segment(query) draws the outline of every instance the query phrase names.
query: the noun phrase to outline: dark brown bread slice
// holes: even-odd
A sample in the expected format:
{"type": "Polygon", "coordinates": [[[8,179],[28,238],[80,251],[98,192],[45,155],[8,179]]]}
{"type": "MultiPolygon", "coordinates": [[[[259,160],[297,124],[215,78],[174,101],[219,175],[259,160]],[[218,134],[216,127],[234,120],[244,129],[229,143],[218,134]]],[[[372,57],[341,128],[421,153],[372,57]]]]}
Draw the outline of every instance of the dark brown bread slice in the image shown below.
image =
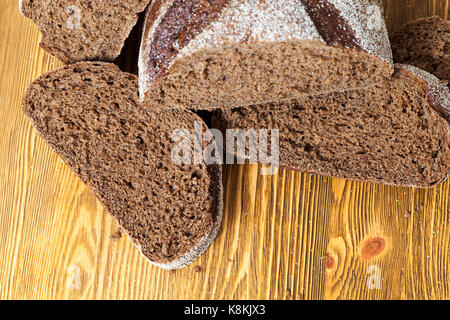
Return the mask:
{"type": "Polygon", "coordinates": [[[412,65],[420,68],[433,74],[442,80],[446,81],[450,81],[450,21],[435,16],[421,19],[408,23],[390,36],[395,62],[412,65]]]}
{"type": "MultiPolygon", "coordinates": [[[[450,140],[449,125],[440,112],[444,108],[450,108],[448,87],[440,84],[440,93],[408,69],[398,66],[392,80],[380,86],[364,90],[358,90],[307,98],[278,105],[268,105],[217,111],[214,116],[214,126],[223,129],[280,129],[280,166],[316,174],[356,180],[404,186],[431,187],[440,183],[447,177],[450,167],[450,140]]],[[[246,154],[239,154],[234,150],[226,150],[240,157],[248,157],[248,142],[246,154]]]]}
{"type": "Polygon", "coordinates": [[[114,0],[110,1],[66,0],[51,1],[47,0],[21,0],[19,6],[23,15],[31,19],[38,27],[42,34],[42,39],[40,45],[43,49],[65,63],[70,63],[82,61],[114,61],[119,55],[125,41],[138,19],[138,14],[145,9],[150,0],[114,0]]]}
{"type": "Polygon", "coordinates": [[[67,66],[43,75],[31,84],[23,100],[24,111],[36,129],[68,165],[97,196],[105,207],[150,261],[162,267],[170,269],[182,267],[190,263],[206,250],[217,234],[222,218],[222,200],[221,167],[216,165],[177,165],[172,161],[171,152],[176,143],[170,139],[175,129],[193,130],[195,121],[206,127],[200,118],[187,110],[179,110],[160,113],[149,111],[138,103],[137,76],[121,72],[114,64],[89,62],[67,66]]]}

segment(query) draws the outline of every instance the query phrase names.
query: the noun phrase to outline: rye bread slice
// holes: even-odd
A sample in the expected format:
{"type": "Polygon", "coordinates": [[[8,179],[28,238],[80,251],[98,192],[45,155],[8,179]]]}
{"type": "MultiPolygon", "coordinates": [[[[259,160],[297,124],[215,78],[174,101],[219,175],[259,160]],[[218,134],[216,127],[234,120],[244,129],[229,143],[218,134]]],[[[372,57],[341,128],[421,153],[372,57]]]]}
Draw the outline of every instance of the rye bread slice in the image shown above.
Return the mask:
{"type": "Polygon", "coordinates": [[[66,0],[51,1],[47,0],[21,0],[19,6],[23,15],[31,19],[42,33],[41,48],[66,64],[82,61],[113,61],[118,57],[128,36],[138,19],[138,14],[145,9],[150,0],[116,0],[108,1],[66,0]]]}
{"type": "MultiPolygon", "coordinates": [[[[381,86],[366,89],[306,98],[277,105],[267,105],[218,111],[214,114],[213,125],[220,129],[279,129],[280,166],[310,173],[354,180],[404,186],[433,187],[445,180],[450,170],[450,139],[449,124],[445,117],[450,121],[449,89],[444,85],[440,84],[438,79],[429,74],[426,80],[419,77],[417,68],[397,66],[392,81],[386,82],[381,86]],[[424,81],[434,79],[430,82],[424,81]]],[[[249,144],[247,140],[245,154],[232,150],[227,144],[227,151],[241,158],[249,158],[249,144]]]]}
{"type": "Polygon", "coordinates": [[[217,108],[231,108],[293,99],[304,96],[367,87],[390,78],[393,72],[392,55],[387,32],[382,15],[382,5],[380,0],[215,0],[207,1],[185,0],[154,0],[148,7],[141,45],[139,63],[140,96],[142,100],[151,101],[150,106],[156,108],[174,108],[183,107],[195,110],[209,110],[217,108]]]}
{"type": "Polygon", "coordinates": [[[221,167],[216,165],[178,165],[173,162],[171,152],[176,144],[171,138],[174,130],[183,129],[190,131],[194,129],[194,122],[201,123],[205,131],[207,127],[198,116],[188,110],[176,110],[165,112],[150,111],[139,104],[137,77],[120,71],[115,65],[99,62],[84,62],[64,67],[43,75],[32,83],[24,96],[23,109],[37,131],[100,200],[103,205],[142,252],[153,263],[167,269],[179,268],[189,264],[204,252],[217,235],[222,219],[222,192],[221,167]]]}
{"type": "Polygon", "coordinates": [[[416,20],[405,25],[390,36],[395,62],[404,64],[413,65],[431,73],[443,81],[450,81],[450,21],[435,16],[416,20]]]}

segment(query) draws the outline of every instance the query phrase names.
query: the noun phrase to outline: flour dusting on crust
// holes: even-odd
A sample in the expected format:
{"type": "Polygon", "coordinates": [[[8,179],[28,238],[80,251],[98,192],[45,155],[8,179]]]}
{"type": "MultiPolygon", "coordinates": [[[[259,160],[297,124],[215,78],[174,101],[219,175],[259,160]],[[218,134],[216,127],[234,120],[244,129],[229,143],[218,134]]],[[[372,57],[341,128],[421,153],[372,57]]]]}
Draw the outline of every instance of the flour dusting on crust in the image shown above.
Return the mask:
{"type": "Polygon", "coordinates": [[[368,52],[379,57],[386,62],[392,65],[393,61],[392,51],[390,47],[388,34],[383,15],[383,6],[381,0],[361,0],[357,1],[351,0],[330,0],[341,13],[343,17],[345,17],[352,27],[363,48],[368,52]]]}
{"type": "Polygon", "coordinates": [[[317,40],[323,41],[313,23],[299,0],[290,0],[286,1],[272,0],[261,1],[257,0],[238,1],[234,0],[223,10],[219,18],[185,47],[180,53],[178,58],[192,54],[198,50],[207,49],[219,48],[231,43],[248,43],[282,41],[294,39],[317,40]]]}

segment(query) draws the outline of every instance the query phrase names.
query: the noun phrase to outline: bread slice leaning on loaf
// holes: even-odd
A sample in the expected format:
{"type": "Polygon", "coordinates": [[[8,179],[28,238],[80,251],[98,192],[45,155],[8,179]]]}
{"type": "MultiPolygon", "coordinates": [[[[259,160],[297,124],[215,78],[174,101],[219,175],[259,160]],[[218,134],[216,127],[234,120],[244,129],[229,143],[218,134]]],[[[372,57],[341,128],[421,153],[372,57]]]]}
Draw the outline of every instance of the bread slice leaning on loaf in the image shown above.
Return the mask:
{"type": "MultiPolygon", "coordinates": [[[[447,178],[450,168],[450,98],[448,88],[435,77],[424,71],[411,66],[397,65],[392,81],[388,81],[379,86],[363,90],[357,90],[306,98],[275,105],[268,105],[217,111],[214,115],[214,126],[221,129],[279,129],[280,166],[310,173],[341,178],[394,185],[420,187],[432,187],[438,185],[447,178]]],[[[248,158],[249,146],[247,141],[245,153],[230,149],[229,144],[227,151],[241,158],[248,158]]]]}
{"type": "Polygon", "coordinates": [[[100,0],[95,1],[85,0],[72,1],[68,0],[49,1],[45,0],[20,0],[19,7],[23,15],[33,21],[42,33],[41,48],[66,64],[83,61],[113,61],[120,55],[122,48],[132,29],[137,24],[139,12],[144,11],[150,0],[112,0],[108,1],[100,0]]]}
{"type": "Polygon", "coordinates": [[[205,251],[216,236],[221,225],[223,205],[221,165],[181,165],[173,163],[171,153],[175,145],[172,136],[175,130],[194,130],[195,123],[200,123],[204,131],[207,127],[198,116],[188,110],[176,110],[164,112],[150,111],[138,102],[138,85],[136,76],[122,72],[114,65],[106,63],[88,62],[69,65],[41,76],[30,85],[24,97],[23,108],[36,130],[67,164],[93,192],[124,231],[151,262],[163,268],[170,269],[183,267],[191,263],[205,251]]]}
{"type": "Polygon", "coordinates": [[[140,96],[143,101],[151,101],[150,106],[156,108],[174,108],[183,107],[196,110],[202,109],[231,108],[293,99],[308,95],[368,87],[390,78],[393,72],[392,54],[379,0],[214,0],[208,1],[182,0],[154,0],[148,7],[141,45],[139,63],[140,96]]]}
{"type": "Polygon", "coordinates": [[[395,62],[404,64],[413,65],[431,73],[443,81],[450,81],[450,21],[434,16],[413,21],[405,25],[390,36],[395,62]]]}

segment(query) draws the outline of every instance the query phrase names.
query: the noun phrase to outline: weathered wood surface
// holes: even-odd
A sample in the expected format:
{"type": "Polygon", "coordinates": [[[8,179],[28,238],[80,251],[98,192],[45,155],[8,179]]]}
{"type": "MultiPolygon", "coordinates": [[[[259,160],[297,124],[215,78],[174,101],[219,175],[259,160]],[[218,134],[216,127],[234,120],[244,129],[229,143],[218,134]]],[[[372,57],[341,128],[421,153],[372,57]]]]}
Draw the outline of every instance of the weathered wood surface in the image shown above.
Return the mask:
{"type": "MultiPolygon", "coordinates": [[[[0,146],[0,299],[330,299],[450,299],[450,244],[449,181],[431,190],[392,187],[325,178],[283,170],[273,177],[260,176],[257,165],[227,166],[225,170],[225,218],[220,236],[204,256],[188,268],[170,272],[153,267],[145,261],[127,238],[123,237],[116,241],[110,239],[118,229],[93,196],[36,134],[20,111],[21,96],[30,82],[45,71],[54,69],[61,65],[38,48],[40,34],[31,22],[20,16],[16,0],[1,0],[0,8],[0,146]]],[[[412,1],[393,0],[385,2],[389,29],[393,31],[409,20],[436,14],[448,19],[449,1],[412,1]]]]}

